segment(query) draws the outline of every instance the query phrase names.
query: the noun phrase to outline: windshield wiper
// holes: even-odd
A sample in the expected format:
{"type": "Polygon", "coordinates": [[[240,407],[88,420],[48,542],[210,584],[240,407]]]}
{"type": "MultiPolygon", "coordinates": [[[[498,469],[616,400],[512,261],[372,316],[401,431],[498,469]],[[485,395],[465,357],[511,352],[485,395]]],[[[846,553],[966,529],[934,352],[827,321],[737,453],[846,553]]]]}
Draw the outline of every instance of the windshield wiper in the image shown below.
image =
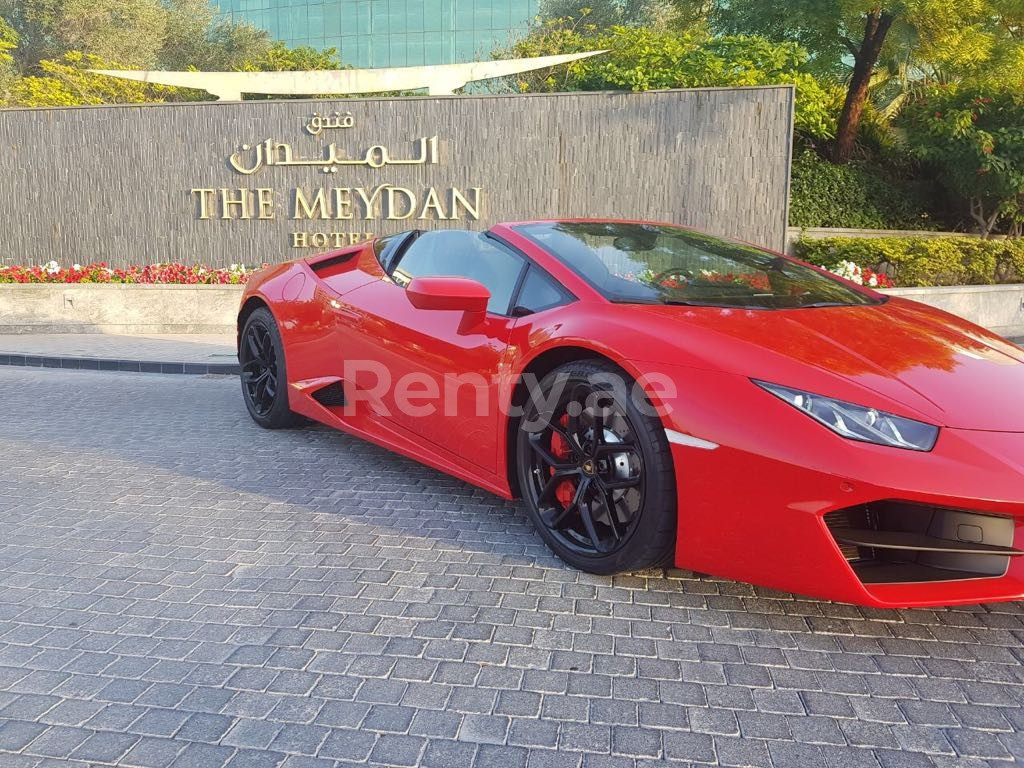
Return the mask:
{"type": "Polygon", "coordinates": [[[664,299],[661,303],[668,305],[721,308],[738,309],[762,309],[767,310],[775,308],[769,306],[756,304],[741,304],[717,302],[707,302],[677,299],[664,299]]]}
{"type": "Polygon", "coordinates": [[[851,304],[846,302],[826,301],[821,301],[805,304],[801,304],[794,307],[798,309],[809,308],[842,307],[849,306],[854,306],[851,304]]]}

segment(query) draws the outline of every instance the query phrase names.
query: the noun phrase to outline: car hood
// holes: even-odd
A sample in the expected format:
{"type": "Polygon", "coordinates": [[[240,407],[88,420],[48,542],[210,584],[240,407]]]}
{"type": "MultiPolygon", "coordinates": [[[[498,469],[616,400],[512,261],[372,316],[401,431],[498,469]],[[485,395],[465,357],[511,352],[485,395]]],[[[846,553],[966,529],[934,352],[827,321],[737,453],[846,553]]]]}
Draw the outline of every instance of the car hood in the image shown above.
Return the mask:
{"type": "MultiPolygon", "coordinates": [[[[672,324],[677,350],[699,351],[705,365],[798,388],[803,387],[823,395],[864,401],[863,388],[882,395],[907,416],[917,415],[944,426],[978,430],[1024,432],[1024,350],[960,318],[916,302],[894,297],[879,305],[832,307],[774,311],[670,306],[643,307],[672,324]]],[[[883,409],[886,403],[862,402],[883,409]]],[[[671,364],[679,359],[655,361],[671,364]]]]}

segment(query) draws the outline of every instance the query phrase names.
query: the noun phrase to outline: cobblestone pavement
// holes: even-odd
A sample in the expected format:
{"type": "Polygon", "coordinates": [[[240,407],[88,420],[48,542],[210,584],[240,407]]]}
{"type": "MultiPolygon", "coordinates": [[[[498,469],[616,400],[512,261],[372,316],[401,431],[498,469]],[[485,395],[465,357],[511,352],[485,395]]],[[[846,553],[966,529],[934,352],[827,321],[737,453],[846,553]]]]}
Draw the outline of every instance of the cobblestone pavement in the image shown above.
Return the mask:
{"type": "Polygon", "coordinates": [[[678,572],[598,577],[567,569],[542,547],[521,508],[367,444],[320,428],[264,433],[249,422],[234,379],[7,369],[0,378],[0,767],[114,765],[142,768],[400,766],[556,768],[715,763],[732,766],[1004,766],[1024,756],[1024,604],[1010,604],[942,610],[880,611],[830,604],[678,572]]]}

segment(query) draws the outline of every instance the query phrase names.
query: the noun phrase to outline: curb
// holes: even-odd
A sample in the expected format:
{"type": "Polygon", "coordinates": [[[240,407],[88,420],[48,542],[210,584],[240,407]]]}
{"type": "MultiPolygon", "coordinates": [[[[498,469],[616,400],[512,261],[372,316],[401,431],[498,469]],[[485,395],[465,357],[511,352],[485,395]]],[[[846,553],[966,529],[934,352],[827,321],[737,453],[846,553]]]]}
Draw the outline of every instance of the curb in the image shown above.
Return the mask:
{"type": "Polygon", "coordinates": [[[0,366],[11,366],[59,369],[117,372],[199,375],[237,375],[241,372],[238,363],[195,363],[127,360],[121,359],[48,356],[17,354],[0,354],[0,366]]]}

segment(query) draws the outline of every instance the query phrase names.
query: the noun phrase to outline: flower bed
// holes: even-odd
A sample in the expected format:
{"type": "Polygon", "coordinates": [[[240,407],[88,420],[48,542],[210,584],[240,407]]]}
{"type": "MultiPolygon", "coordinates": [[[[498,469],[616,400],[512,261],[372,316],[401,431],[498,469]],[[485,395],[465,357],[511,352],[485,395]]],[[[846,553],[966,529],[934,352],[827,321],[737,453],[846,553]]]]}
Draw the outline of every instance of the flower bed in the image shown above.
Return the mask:
{"type": "Polygon", "coordinates": [[[866,274],[885,275],[897,287],[915,287],[970,285],[990,285],[1024,282],[1024,240],[987,240],[965,237],[891,237],[869,238],[835,237],[818,239],[810,238],[798,240],[793,251],[797,257],[848,277],[856,267],[866,274]]]}
{"type": "Polygon", "coordinates": [[[860,285],[872,288],[888,288],[895,287],[894,281],[885,273],[877,272],[869,267],[864,267],[852,261],[841,260],[838,264],[829,268],[832,273],[860,285]]]}
{"type": "Polygon", "coordinates": [[[105,262],[82,265],[76,264],[66,268],[62,267],[54,260],[44,265],[31,267],[21,266],[0,266],[0,283],[46,283],[69,284],[92,283],[196,285],[224,285],[245,283],[250,273],[243,264],[233,264],[227,269],[214,268],[176,263],[162,263],[118,269],[109,268],[105,262]]]}

